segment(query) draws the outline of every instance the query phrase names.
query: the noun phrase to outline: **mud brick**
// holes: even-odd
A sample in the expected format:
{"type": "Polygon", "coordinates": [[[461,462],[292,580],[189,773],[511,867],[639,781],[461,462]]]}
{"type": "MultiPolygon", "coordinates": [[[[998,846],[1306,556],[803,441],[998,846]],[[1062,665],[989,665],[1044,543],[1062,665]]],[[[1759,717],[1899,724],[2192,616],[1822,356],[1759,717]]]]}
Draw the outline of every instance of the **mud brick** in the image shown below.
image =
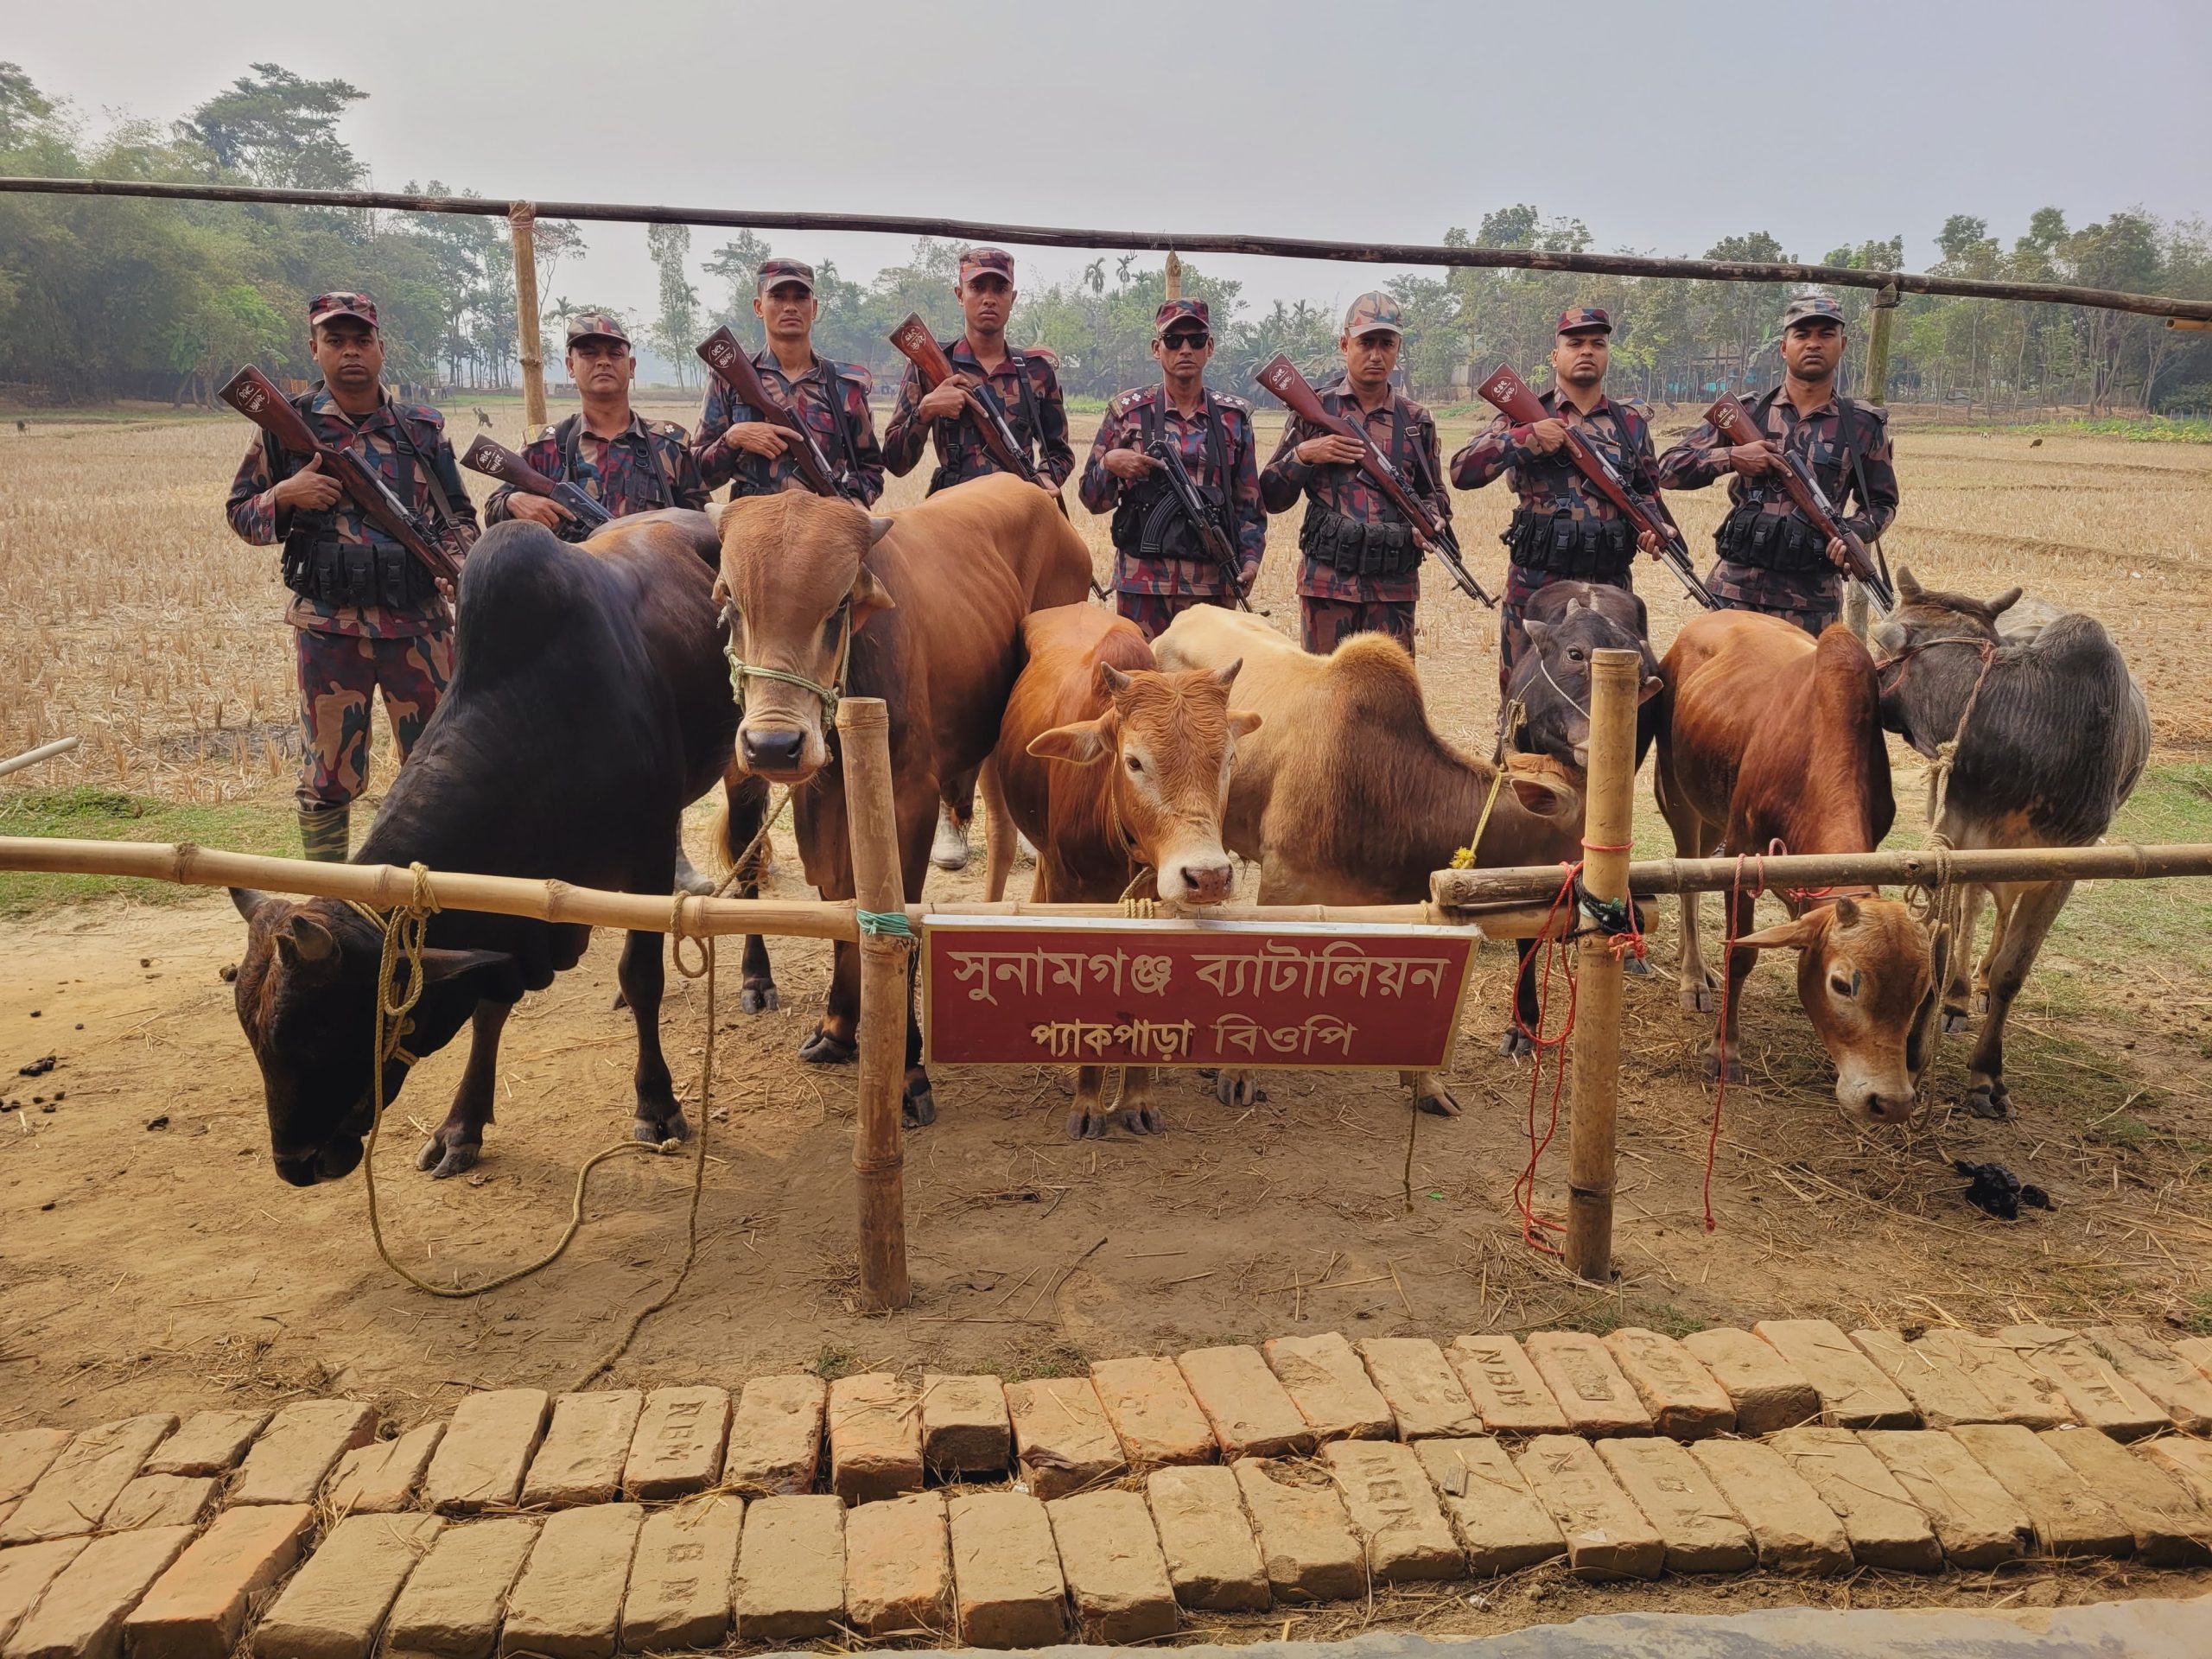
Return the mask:
{"type": "Polygon", "coordinates": [[[421,1425],[394,1440],[372,1441],[346,1452],[340,1460],[325,1491],[329,1508],[340,1516],[348,1514],[395,1513],[407,1509],[447,1428],[443,1421],[433,1421],[421,1425]]]}
{"type": "Polygon", "coordinates": [[[1689,1452],[1729,1505],[1748,1524],[1761,1566],[1770,1570],[1812,1574],[1840,1573],[1850,1570],[1853,1560],[1844,1526],[1812,1489],[1771,1446],[1751,1440],[1718,1440],[1692,1445],[1689,1452]]]}
{"type": "Polygon", "coordinates": [[[1395,1433],[1395,1419],[1388,1403],[1372,1384],[1357,1352],[1340,1333],[1330,1332],[1309,1338],[1284,1338],[1268,1341],[1263,1347],[1268,1363],[1313,1430],[1316,1444],[1348,1438],[1388,1439],[1395,1433]]]}
{"type": "Polygon", "coordinates": [[[1363,1541],[1370,1580],[1389,1583],[1465,1577],[1467,1564],[1412,1446],[1393,1441],[1348,1441],[1332,1444],[1322,1450],[1321,1459],[1336,1481],[1346,1511],[1363,1541]]]}
{"type": "Polygon", "coordinates": [[[505,1517],[448,1525],[404,1585],[387,1622],[385,1649],[388,1656],[432,1656],[435,1659],[488,1659],[495,1649],[509,1591],[536,1541],[540,1523],[536,1517],[505,1517]]]}
{"type": "Polygon", "coordinates": [[[1998,1412],[1980,1389],[1952,1359],[1941,1351],[1916,1347],[1895,1332],[1860,1328],[1849,1333],[1853,1342],[1910,1400],[1923,1421],[1930,1429],[1945,1429],[1961,1423],[1978,1424],[1999,1421],[1998,1412]]]}
{"type": "Polygon", "coordinates": [[[1567,1414],[1573,1432],[1587,1436],[1642,1435],[1653,1432],[1651,1418],[1605,1344],[1598,1338],[1577,1332],[1542,1332],[1531,1334],[1525,1345],[1529,1357],[1549,1390],[1567,1414]]]}
{"type": "Polygon", "coordinates": [[[478,1392],[463,1398],[440,1442],[423,1481],[424,1505],[443,1513],[467,1513],[517,1503],[526,1470],[542,1437],[550,1400],[545,1391],[529,1388],[478,1392]]]}
{"type": "Polygon", "coordinates": [[[729,1637],[732,1622],[732,1588],[745,1506],[741,1497],[715,1493],[648,1514],[639,1531],[621,1611],[619,1645],[626,1652],[658,1652],[720,1646],[729,1637]]]}
{"type": "MultiPolygon", "coordinates": [[[[1304,1484],[1276,1478],[1270,1460],[1255,1458],[1237,1460],[1231,1467],[1246,1509],[1252,1520],[1274,1598],[1277,1602],[1306,1603],[1361,1597],[1366,1591],[1365,1556],[1334,1486],[1321,1481],[1304,1484]]],[[[1292,1465],[1281,1465],[1286,1477],[1294,1473],[1292,1465]]]]}
{"type": "Polygon", "coordinates": [[[2107,1504],[2133,1535],[2137,1554],[2147,1566],[2198,1565],[2212,1559],[2212,1515],[2198,1505],[2185,1487],[2165,1470],[2095,1429],[2075,1428],[2043,1431],[2037,1437],[2065,1460],[2100,1500],[2107,1504]]]}
{"type": "Polygon", "coordinates": [[[237,1466],[257,1436],[270,1421],[271,1413],[262,1410],[207,1410],[192,1414],[144,1461],[143,1473],[220,1477],[237,1466]]]}
{"type": "Polygon", "coordinates": [[[1069,1496],[1123,1471],[1126,1466],[1120,1442],[1088,1376],[1034,1380],[1006,1385],[1005,1391],[1021,1478],[1039,1499],[1069,1496]]]}
{"type": "Polygon", "coordinates": [[[716,1386],[665,1387],[648,1392],[621,1477],[624,1494],[632,1499],[666,1499],[701,1491],[715,1484],[721,1468],[731,1411],[728,1392],[716,1386]]]}
{"type": "Polygon", "coordinates": [[[1821,1409],[1820,1396],[1809,1381],[1771,1345],[1740,1328],[1716,1327],[1691,1333],[1681,1339],[1684,1350],[1708,1370],[1729,1396],[1736,1414],[1738,1432],[1746,1435],[1760,1435],[1817,1421],[1821,1409]]]}
{"type": "Polygon", "coordinates": [[[1924,1514],[1871,1449],[1851,1431],[1837,1427],[1808,1426],[1780,1432],[1770,1442],[1841,1521],[1855,1558],[1860,1565],[1912,1571],[1936,1571],[1942,1564],[1942,1549],[1924,1514]]]}
{"type": "Polygon", "coordinates": [[[1494,1433],[1535,1434],[1569,1432],[1573,1424],[1535,1370],[1520,1344],[1510,1336],[1461,1336],[1452,1343],[1446,1353],[1487,1430],[1494,1433]]]}
{"type": "Polygon", "coordinates": [[[530,1655],[543,1659],[613,1659],[629,1571],[644,1513],[639,1504],[611,1503],[557,1511],[546,1519],[521,1575],[511,1592],[499,1648],[503,1656],[530,1655]]]}
{"type": "Polygon", "coordinates": [[[1082,1640],[1116,1644],[1146,1641],[1173,1634],[1179,1623],[1178,1604],[1148,1510],[1138,1493],[1113,1489],[1052,1501],[1046,1505],[1082,1640]]]}
{"type": "Polygon", "coordinates": [[[925,1481],[919,1400],[913,1388],[890,1373],[868,1373],[839,1378],[830,1384],[826,1415],[833,1490],[852,1505],[921,1490],[925,1481]]]}
{"type": "Polygon", "coordinates": [[[1665,1571],[1676,1573],[1731,1573],[1750,1569],[1758,1560],[1754,1540],[1712,1480],[1681,1443],[1664,1438],[1607,1440],[1594,1447],[1618,1484],[1660,1534],[1665,1547],[1665,1571]]]}
{"type": "Polygon", "coordinates": [[[86,1547],[87,1540],[77,1537],[26,1545],[0,1552],[0,1641],[3,1641],[36,1602],[48,1586],[86,1547]]]}
{"type": "Polygon", "coordinates": [[[531,1460],[520,1501],[527,1507],[570,1507],[612,1503],[619,1495],[631,1445],[643,1407],[644,1395],[638,1389],[565,1393],[554,1400],[550,1427],[531,1460]]]}
{"type": "Polygon", "coordinates": [[[2208,1377],[2212,1377],[2212,1337],[2191,1337],[2175,1340],[2171,1345],[2178,1356],[2208,1377]]]}
{"type": "Polygon", "coordinates": [[[324,1481],[346,1452],[368,1444],[374,1437],[377,1418],[374,1408],[362,1402],[341,1400],[298,1401],[278,1410],[250,1450],[226,1499],[229,1505],[313,1503],[324,1481]]]}
{"type": "Polygon", "coordinates": [[[16,1624],[2,1650],[11,1659],[119,1659],[124,1618],[154,1582],[192,1542],[193,1529],[180,1527],[110,1535],[86,1543],[67,1567],[47,1586],[33,1610],[16,1624]]]}
{"type": "Polygon", "coordinates": [[[1834,1322],[1816,1319],[1764,1320],[1753,1325],[1753,1334],[1770,1344],[1811,1382],[1821,1400],[1821,1424],[1844,1428],[1908,1428],[1918,1426],[1918,1416],[1907,1395],[1878,1370],[1834,1322]]]}
{"type": "Polygon", "coordinates": [[[1948,1560],[1960,1568],[1983,1568],[2019,1559],[2032,1548],[2036,1536],[2028,1511],[1949,1434],[1933,1431],[1864,1431],[1860,1436],[1893,1474],[1913,1502],[1926,1514],[1948,1560]]]}
{"type": "Polygon", "coordinates": [[[17,1503],[29,1492],[73,1438],[67,1430],[40,1428],[0,1433],[0,1522],[4,1522],[17,1503]]]}
{"type": "Polygon", "coordinates": [[[2212,1430],[2212,1380],[2152,1333],[2138,1326],[2093,1326],[2087,1334],[2121,1376],[2139,1388],[2165,1412],[2173,1426],[2185,1433],[2202,1434],[2212,1430]]]}
{"type": "Polygon", "coordinates": [[[102,1520],[102,1531],[122,1531],[149,1527],[196,1526],[213,1505],[219,1482],[216,1478],[154,1474],[139,1476],[124,1489],[102,1520]]]}
{"type": "Polygon", "coordinates": [[[2208,1512],[2212,1512],[2212,1446],[2204,1441],[2174,1436],[2162,1436],[2144,1443],[2137,1449],[2176,1478],[2208,1512]]]}
{"type": "Polygon", "coordinates": [[[1177,1365],[1211,1427],[1224,1459],[1274,1456],[1311,1451],[1313,1442],[1311,1428],[1258,1350],[1249,1346],[1223,1346],[1188,1351],[1178,1357],[1177,1365]]]}
{"type": "Polygon", "coordinates": [[[402,1587],[447,1522],[435,1515],[364,1515],[346,1517],[334,1527],[264,1615],[253,1637],[253,1650],[266,1659],[369,1659],[385,1620],[402,1587]]]}
{"type": "Polygon", "coordinates": [[[2107,1363],[2086,1336],[2043,1325],[2018,1325],[2000,1328],[1998,1337],[2013,1344],[2028,1363],[2060,1390],[2072,1408],[2074,1421],[2126,1441],[2138,1439],[2171,1426],[2164,1409],[2107,1363]]]}
{"type": "Polygon", "coordinates": [[[878,1638],[905,1633],[947,1634],[952,1624],[952,1581],[944,1496],[932,1491],[852,1509],[845,1519],[845,1623],[863,1636],[878,1638]]]}
{"type": "Polygon", "coordinates": [[[0,1528],[0,1546],[84,1535],[93,1531],[110,1506],[140,1471],[145,1459],[178,1422],[172,1414],[148,1414],[89,1428],[76,1435],[47,1467],[0,1528]]]}
{"type": "Polygon", "coordinates": [[[1096,1362],[1091,1368],[1092,1382],[1130,1466],[1135,1470],[1214,1462],[1218,1452],[1211,1427],[1173,1360],[1163,1357],[1141,1357],[1096,1362]]]}
{"type": "Polygon", "coordinates": [[[1147,1478],[1146,1494],[1170,1578],[1180,1605],[1194,1611],[1263,1611],[1270,1605],[1268,1578],[1231,1469],[1217,1465],[1173,1465],[1156,1469],[1147,1478]]]}
{"type": "Polygon", "coordinates": [[[238,1641],[252,1597],[279,1580],[296,1561],[315,1511],[307,1504],[256,1504],[228,1509],[178,1556],[123,1622],[124,1649],[130,1659],[228,1659],[238,1641]]]}
{"type": "Polygon", "coordinates": [[[2073,1421],[2073,1414],[2063,1394],[2012,1346],[1999,1338],[1956,1329],[1930,1330],[1910,1344],[1914,1349],[1929,1352],[1954,1363],[1990,1402],[1997,1421],[2037,1429],[2052,1428],[2073,1421]]]}
{"type": "Polygon", "coordinates": [[[803,1494],[811,1491],[820,1464],[828,1388],[823,1380],[813,1376],[792,1375],[756,1378],[746,1383],[730,1423],[721,1484],[748,1497],[803,1494]]]}
{"type": "Polygon", "coordinates": [[[1505,1451],[1491,1438],[1422,1440],[1414,1448],[1451,1522],[1474,1577],[1489,1577],[1564,1554],[1565,1541],[1542,1504],[1532,1495],[1505,1451]]]}
{"type": "Polygon", "coordinates": [[[1957,1425],[1949,1433],[2026,1511],[2036,1535],[2037,1554],[2049,1556],[2125,1556],[2133,1551],[2134,1536],[2113,1510],[2094,1494],[2075,1470],[2032,1431],[2018,1424],[1957,1425]]]}
{"type": "Polygon", "coordinates": [[[1731,1433],[1736,1427],[1736,1409],[1726,1389],[1678,1341],[1662,1333],[1641,1327],[1621,1327],[1607,1334],[1603,1342],[1646,1409],[1658,1433],[1683,1441],[1731,1433]]]}
{"type": "Polygon", "coordinates": [[[1012,1466],[1011,1435],[1005,1389],[997,1376],[925,1374],[921,1387],[921,1420],[924,1463],[928,1470],[941,1476],[970,1474],[997,1476],[1012,1466]]]}
{"type": "Polygon", "coordinates": [[[1482,1418],[1437,1344],[1424,1338],[1371,1338],[1362,1340],[1357,1347],[1371,1381],[1391,1408],[1398,1440],[1409,1441],[1434,1437],[1465,1437],[1482,1433],[1482,1418]]]}
{"type": "Polygon", "coordinates": [[[746,1514],[735,1581],[734,1606],[737,1639],[741,1642],[789,1642],[832,1636],[844,1612],[844,1501],[832,1494],[776,1496],[753,1502],[746,1514]]]}
{"type": "Polygon", "coordinates": [[[1586,1440],[1571,1435],[1543,1435],[1532,1439],[1514,1460],[1524,1482],[1558,1526],[1564,1539],[1571,1570],[1584,1579],[1656,1578],[1664,1568],[1665,1540],[1611,1478],[1602,1460],[1586,1440]]]}
{"type": "Polygon", "coordinates": [[[1044,1646],[1060,1641],[1066,1629],[1065,1583],[1049,1518],[1043,1503],[1033,1497],[1010,1491],[960,1492],[951,1497],[948,1508],[959,1642],[969,1646],[1001,1649],[1044,1646]]]}

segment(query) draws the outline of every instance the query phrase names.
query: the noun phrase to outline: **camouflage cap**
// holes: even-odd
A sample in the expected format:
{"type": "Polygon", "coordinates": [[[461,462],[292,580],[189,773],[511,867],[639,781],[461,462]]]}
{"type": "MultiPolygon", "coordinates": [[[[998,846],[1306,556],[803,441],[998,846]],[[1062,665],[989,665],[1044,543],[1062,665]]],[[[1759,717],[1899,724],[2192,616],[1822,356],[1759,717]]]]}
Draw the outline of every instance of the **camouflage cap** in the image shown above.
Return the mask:
{"type": "Polygon", "coordinates": [[[378,311],[374,301],[367,294],[353,291],[334,291],[315,296],[308,304],[308,321],[311,329],[337,317],[353,317],[373,329],[378,327],[378,311]]]}
{"type": "Polygon", "coordinates": [[[1179,321],[1193,321],[1202,328],[1210,329],[1210,312],[1206,302],[1198,298],[1179,297],[1165,301],[1156,310],[1154,320],[1154,336],[1163,335],[1171,326],[1179,321]]]}
{"type": "Polygon", "coordinates": [[[759,268],[757,275],[757,290],[764,294],[780,283],[793,283],[800,284],[810,294],[815,291],[815,272],[812,265],[793,258],[777,257],[765,260],[759,268]]]}
{"type": "Polygon", "coordinates": [[[569,321],[566,330],[566,342],[570,346],[587,338],[604,338],[628,346],[631,342],[625,328],[619,320],[608,315],[594,313],[574,315],[569,321]]]}
{"type": "Polygon", "coordinates": [[[963,251],[960,257],[958,270],[959,282],[963,284],[973,276],[988,273],[1000,275],[1011,285],[1015,279],[1013,256],[1000,248],[974,247],[963,251]]]}
{"type": "Polygon", "coordinates": [[[1840,328],[1846,325],[1841,308],[1835,300],[1825,295],[1814,294],[1799,296],[1792,300],[1782,315],[1780,327],[1784,331],[1798,322],[1814,319],[1823,319],[1833,322],[1840,328]]]}
{"type": "Polygon", "coordinates": [[[1597,330],[1610,334],[1613,327],[1608,313],[1605,308],[1597,307],[1572,307],[1563,311],[1559,317],[1556,332],[1562,334],[1571,332],[1597,330]]]}
{"type": "Polygon", "coordinates": [[[1378,290],[1363,293],[1353,301],[1345,316],[1343,333],[1349,338],[1357,339],[1378,332],[1403,333],[1402,315],[1398,302],[1389,294],[1378,290]]]}

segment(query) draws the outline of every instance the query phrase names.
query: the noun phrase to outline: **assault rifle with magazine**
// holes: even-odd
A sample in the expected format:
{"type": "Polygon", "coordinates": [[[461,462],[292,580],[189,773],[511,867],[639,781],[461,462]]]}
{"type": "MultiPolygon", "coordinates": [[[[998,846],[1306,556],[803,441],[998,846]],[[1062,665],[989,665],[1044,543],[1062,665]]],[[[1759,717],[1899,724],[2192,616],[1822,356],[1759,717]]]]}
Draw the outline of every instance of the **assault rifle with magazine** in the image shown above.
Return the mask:
{"type": "Polygon", "coordinates": [[[528,464],[524,458],[486,435],[480,435],[460,458],[461,465],[514,488],[547,499],[565,510],[588,532],[613,521],[613,516],[605,506],[571,481],[547,478],[528,464]]]}

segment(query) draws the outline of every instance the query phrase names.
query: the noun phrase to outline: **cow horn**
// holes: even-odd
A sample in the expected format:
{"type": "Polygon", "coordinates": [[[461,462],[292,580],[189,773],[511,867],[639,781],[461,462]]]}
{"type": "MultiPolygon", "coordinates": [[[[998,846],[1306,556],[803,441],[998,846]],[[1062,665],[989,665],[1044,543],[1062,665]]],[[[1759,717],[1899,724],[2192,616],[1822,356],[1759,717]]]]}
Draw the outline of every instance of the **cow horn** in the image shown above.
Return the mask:
{"type": "Polygon", "coordinates": [[[889,517],[872,515],[869,519],[869,543],[872,547],[881,540],[884,536],[892,529],[893,522],[889,517]]]}
{"type": "Polygon", "coordinates": [[[1241,669],[1243,658],[1239,657],[1221,668],[1212,671],[1210,677],[1212,683],[1226,690],[1233,684],[1241,669]]]}
{"type": "Polygon", "coordinates": [[[251,923],[261,907],[270,900],[269,895],[253,888],[232,887],[228,890],[235,908],[242,918],[251,923]]]}
{"type": "Polygon", "coordinates": [[[1986,607],[1993,620],[2016,604],[2023,597],[2024,588],[2016,586],[1986,601],[1986,607]]]}
{"type": "Polygon", "coordinates": [[[1101,680],[1109,694],[1116,693],[1127,690],[1131,683],[1130,676],[1109,663],[1101,663],[1100,667],[1101,680]]]}

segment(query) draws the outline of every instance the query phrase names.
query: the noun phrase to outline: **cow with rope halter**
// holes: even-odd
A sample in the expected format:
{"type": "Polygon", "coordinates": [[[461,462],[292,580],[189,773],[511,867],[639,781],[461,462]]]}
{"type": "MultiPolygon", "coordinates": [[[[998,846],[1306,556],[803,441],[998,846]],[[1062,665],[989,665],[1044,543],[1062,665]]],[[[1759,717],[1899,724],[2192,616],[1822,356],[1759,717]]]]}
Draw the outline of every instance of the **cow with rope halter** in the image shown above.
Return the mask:
{"type": "MultiPolygon", "coordinates": [[[[2062,613],[2013,629],[2009,620],[2049,607],[2021,607],[2018,587],[1986,601],[1923,588],[1908,569],[1897,571],[1898,607],[1869,633],[1879,669],[1881,721],[1930,760],[1927,812],[1937,847],[1957,849],[2085,846],[2099,840],[2139,780],[2147,759],[2151,734],[2147,703],[2115,644],[2093,617],[2062,613]]],[[[1976,1117],[2005,1117],[2011,1109],[2002,1068],[2005,1017],[2073,885],[2070,881],[1969,884],[1940,898],[1941,924],[1953,930],[1949,980],[1942,988],[1943,1030],[1962,1032],[1974,1013],[1984,1021],[1969,1065],[1965,1105],[1976,1117]],[[1992,938],[1979,963],[1967,969],[1983,897],[1993,901],[1992,938]]]]}

